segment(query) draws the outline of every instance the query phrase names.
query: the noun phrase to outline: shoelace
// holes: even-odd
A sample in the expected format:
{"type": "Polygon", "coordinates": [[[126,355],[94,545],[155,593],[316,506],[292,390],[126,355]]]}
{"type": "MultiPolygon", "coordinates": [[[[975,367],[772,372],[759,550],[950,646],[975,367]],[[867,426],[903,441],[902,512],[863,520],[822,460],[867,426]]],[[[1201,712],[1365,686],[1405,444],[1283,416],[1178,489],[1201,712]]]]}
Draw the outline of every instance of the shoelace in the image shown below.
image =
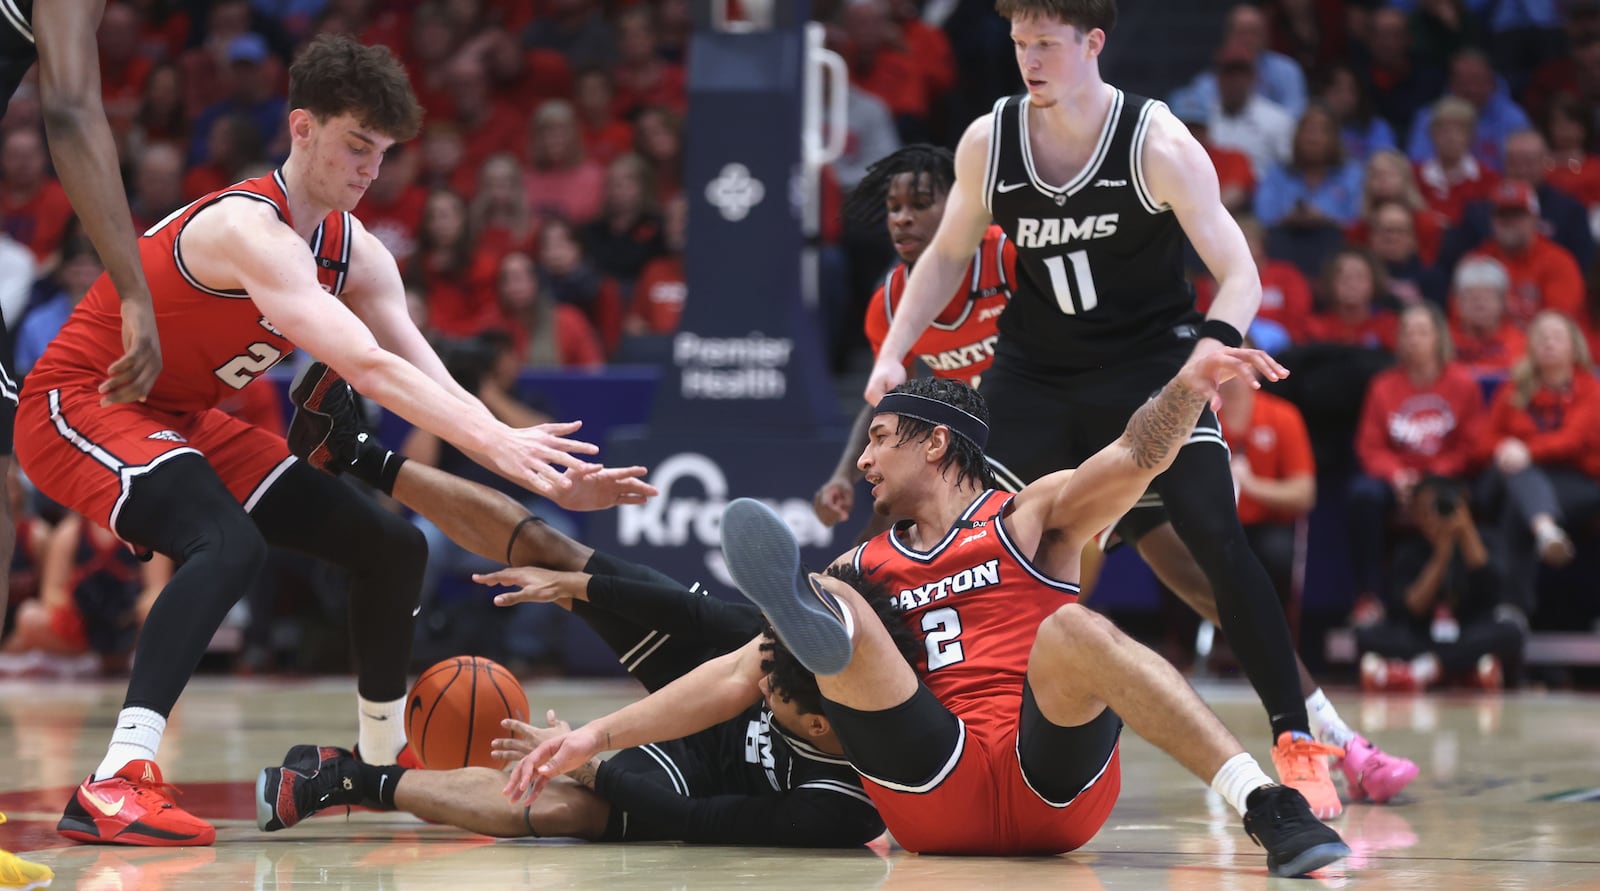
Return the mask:
{"type": "Polygon", "coordinates": [[[1285,753],[1292,779],[1313,779],[1316,774],[1313,758],[1329,756],[1343,758],[1345,751],[1341,748],[1306,739],[1295,739],[1287,747],[1285,753]]]}
{"type": "Polygon", "coordinates": [[[179,797],[183,794],[180,788],[173,784],[164,782],[151,784],[142,783],[130,783],[135,794],[141,796],[148,791],[154,794],[158,793],[166,800],[161,803],[162,808],[171,808],[176,806],[174,798],[179,797]]]}

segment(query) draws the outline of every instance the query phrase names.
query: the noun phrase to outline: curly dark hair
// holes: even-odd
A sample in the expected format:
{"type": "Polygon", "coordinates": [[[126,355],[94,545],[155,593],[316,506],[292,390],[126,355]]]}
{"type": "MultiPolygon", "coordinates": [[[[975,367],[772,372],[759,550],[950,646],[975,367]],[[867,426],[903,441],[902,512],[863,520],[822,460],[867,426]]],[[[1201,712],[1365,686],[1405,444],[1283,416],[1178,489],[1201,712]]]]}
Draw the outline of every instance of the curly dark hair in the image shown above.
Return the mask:
{"type": "Polygon", "coordinates": [[[310,41],[300,53],[289,69],[288,107],[292,109],[304,109],[321,121],[346,113],[354,114],[361,124],[400,142],[414,138],[420,130],[423,113],[402,65],[388,47],[363,45],[347,37],[335,35],[321,35],[310,41]]]}
{"type": "MultiPolygon", "coordinates": [[[[814,675],[802,665],[778,638],[770,624],[766,623],[763,630],[764,640],[760,647],[764,657],[760,667],[767,676],[772,692],[786,702],[793,702],[802,714],[822,714],[822,696],[814,675]]],[[[852,565],[843,564],[830,567],[825,574],[848,584],[871,606],[898,649],[909,665],[916,666],[921,654],[921,643],[897,612],[894,595],[883,582],[871,580],[852,565]]]]}
{"type": "MultiPolygon", "coordinates": [[[[925,397],[956,407],[988,424],[989,418],[985,401],[975,389],[959,381],[934,377],[910,379],[889,392],[925,397]]],[[[939,465],[941,476],[955,469],[957,486],[969,481],[977,482],[982,488],[993,488],[995,483],[982,449],[966,437],[951,433],[949,446],[939,465]]],[[[926,441],[933,435],[936,425],[916,418],[898,415],[896,447],[909,443],[926,441]]]]}
{"type": "Polygon", "coordinates": [[[919,143],[906,146],[872,163],[862,179],[846,198],[843,209],[844,218],[870,227],[881,224],[886,214],[885,202],[893,180],[903,174],[912,174],[914,183],[920,186],[926,173],[932,195],[948,194],[955,180],[954,154],[948,149],[925,143],[919,143]]]}

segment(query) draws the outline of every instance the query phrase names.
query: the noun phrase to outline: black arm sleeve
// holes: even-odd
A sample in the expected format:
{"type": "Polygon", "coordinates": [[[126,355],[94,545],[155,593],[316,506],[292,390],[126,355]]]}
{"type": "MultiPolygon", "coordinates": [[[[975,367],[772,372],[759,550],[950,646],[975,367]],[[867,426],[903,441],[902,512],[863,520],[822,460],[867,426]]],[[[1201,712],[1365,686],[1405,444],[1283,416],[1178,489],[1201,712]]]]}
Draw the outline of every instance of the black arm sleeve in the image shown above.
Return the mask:
{"type": "Polygon", "coordinates": [[[690,799],[657,782],[603,762],[597,774],[595,790],[613,806],[606,841],[649,841],[676,840],[694,843],[797,847],[855,847],[871,841],[885,830],[873,805],[858,788],[848,792],[824,788],[805,788],[764,796],[724,795],[690,799]]]}
{"type": "Polygon", "coordinates": [[[690,639],[721,652],[728,652],[744,645],[761,632],[763,625],[760,611],[752,604],[727,601],[717,597],[690,591],[674,583],[653,582],[620,576],[595,574],[591,576],[587,590],[589,603],[594,607],[625,618],[635,625],[690,639]]]}

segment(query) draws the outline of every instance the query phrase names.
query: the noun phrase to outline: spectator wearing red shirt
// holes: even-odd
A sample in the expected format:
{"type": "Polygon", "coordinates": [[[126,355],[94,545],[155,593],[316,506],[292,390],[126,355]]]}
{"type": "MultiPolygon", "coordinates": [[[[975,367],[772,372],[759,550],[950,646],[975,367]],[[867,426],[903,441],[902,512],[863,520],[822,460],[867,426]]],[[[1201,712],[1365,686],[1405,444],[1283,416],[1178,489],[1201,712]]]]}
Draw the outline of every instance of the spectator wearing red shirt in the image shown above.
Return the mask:
{"type": "Polygon", "coordinates": [[[525,109],[530,108],[547,99],[571,97],[573,89],[573,74],[571,62],[562,53],[547,49],[522,49],[516,36],[504,27],[494,27],[469,42],[467,51],[480,53],[489,72],[496,101],[525,109]]]}
{"type": "Polygon", "coordinates": [[[578,116],[586,156],[601,164],[608,164],[616,157],[633,149],[634,141],[633,126],[616,115],[614,90],[610,75],[603,69],[591,68],[578,72],[574,79],[573,100],[578,116]]]}
{"type": "Polygon", "coordinates": [[[1447,97],[1435,103],[1429,127],[1435,154],[1417,165],[1416,173],[1424,198],[1430,207],[1444,215],[1452,224],[1459,222],[1467,202],[1488,196],[1499,178],[1497,174],[1470,153],[1477,115],[1470,103],[1457,97],[1447,97]]]}
{"type": "Polygon", "coordinates": [[[664,61],[656,52],[656,37],[653,15],[648,5],[636,5],[623,10],[616,18],[618,61],[613,70],[615,90],[615,108],[621,117],[631,116],[644,107],[661,106],[681,111],[686,105],[685,73],[680,65],[664,61]]]}
{"type": "Polygon", "coordinates": [[[687,201],[680,195],[667,202],[663,209],[665,253],[654,258],[646,264],[634,286],[633,295],[624,324],[624,332],[629,335],[666,335],[676,331],[687,298],[687,288],[683,265],[683,252],[685,241],[687,217],[687,201]]]}
{"type": "Polygon", "coordinates": [[[586,157],[574,108],[566,100],[550,100],[539,106],[530,123],[530,148],[531,168],[528,172],[526,186],[531,204],[539,213],[561,217],[576,225],[586,224],[598,214],[603,196],[605,174],[602,167],[586,157]]]}
{"type": "Polygon", "coordinates": [[[1479,378],[1504,377],[1523,356],[1526,348],[1525,338],[1521,329],[1506,316],[1505,307],[1510,281],[1504,267],[1496,260],[1483,256],[1468,256],[1456,269],[1452,298],[1452,334],[1457,360],[1479,378]]]}
{"type": "MultiPolygon", "coordinates": [[[[1546,182],[1577,199],[1593,212],[1600,204],[1600,158],[1593,153],[1596,144],[1595,123],[1591,110],[1569,97],[1561,97],[1552,101],[1543,123],[1543,132],[1550,146],[1550,164],[1545,174],[1546,182]]],[[[1600,39],[1596,39],[1596,47],[1600,49],[1600,39]]]]}
{"type": "Polygon", "coordinates": [[[1441,312],[1429,303],[1405,309],[1401,317],[1396,366],[1378,374],[1369,385],[1354,444],[1362,473],[1353,479],[1350,494],[1351,545],[1359,598],[1376,597],[1383,570],[1386,530],[1397,505],[1405,505],[1419,479],[1428,476],[1463,479],[1473,467],[1484,414],[1481,389],[1469,371],[1454,362],[1449,330],[1441,312]]]}
{"type": "Polygon", "coordinates": [[[466,209],[460,195],[447,190],[436,190],[429,195],[419,230],[416,251],[405,266],[405,284],[424,296],[427,301],[429,328],[453,337],[469,337],[497,324],[500,317],[495,296],[495,259],[475,247],[473,236],[467,224],[466,209]]]}
{"type": "Polygon", "coordinates": [[[921,17],[922,12],[916,0],[889,0],[890,15],[900,34],[900,41],[906,52],[918,65],[931,99],[936,100],[950,92],[956,85],[958,70],[949,41],[943,30],[927,23],[921,17]]]}
{"type": "Polygon", "coordinates": [[[513,154],[496,154],[485,161],[479,174],[478,185],[468,209],[469,225],[476,238],[478,248],[498,258],[514,251],[528,253],[535,251],[539,220],[528,200],[523,167],[513,154]]]}
{"type": "Polygon", "coordinates": [[[1369,220],[1380,205],[1388,201],[1400,202],[1412,215],[1418,256],[1426,266],[1434,264],[1448,218],[1430,207],[1423,197],[1417,183],[1416,172],[1403,154],[1393,149],[1373,152],[1366,162],[1360,218],[1346,230],[1346,240],[1350,245],[1363,246],[1370,244],[1369,220]]]}
{"type": "Polygon", "coordinates": [[[1325,311],[1314,314],[1306,321],[1304,330],[1307,341],[1387,350],[1393,351],[1396,340],[1397,319],[1393,313],[1379,305],[1380,300],[1388,301],[1386,275],[1371,255],[1361,250],[1347,248],[1338,252],[1329,262],[1324,275],[1325,311]]]}
{"type": "Polygon", "coordinates": [[[416,242],[429,191],[417,183],[423,152],[418,145],[396,145],[387,155],[378,178],[374,180],[354,212],[368,231],[374,235],[394,257],[402,269],[416,249],[416,242]]]}
{"type": "Polygon", "coordinates": [[[472,172],[479,171],[491,155],[502,153],[518,153],[524,146],[527,114],[493,98],[488,70],[478,53],[461,52],[450,61],[446,69],[445,82],[450,93],[452,117],[465,137],[460,166],[472,172]]]}
{"type": "Polygon", "coordinates": [[[59,247],[73,212],[62,185],[48,174],[46,151],[41,135],[29,127],[8,132],[0,144],[0,213],[6,233],[14,240],[30,248],[39,264],[49,265],[59,247]]]}
{"type": "Polygon", "coordinates": [[[430,121],[449,116],[452,106],[448,82],[448,67],[464,36],[456,31],[455,25],[441,4],[423,3],[412,12],[408,41],[400,55],[407,69],[416,98],[426,112],[425,119],[430,121]]]}
{"type": "Polygon", "coordinates": [[[1249,155],[1232,148],[1217,146],[1211,141],[1209,124],[1210,112],[1204,102],[1192,91],[1181,91],[1173,97],[1170,110],[1188,129],[1205,150],[1216,171],[1223,205],[1231,214],[1249,213],[1256,183],[1249,155]]]}
{"type": "Polygon", "coordinates": [[[604,364],[605,355],[598,336],[581,309],[573,305],[557,303],[541,290],[538,274],[532,259],[523,252],[510,252],[500,260],[497,279],[498,304],[522,367],[598,368],[604,364]]]}
{"type": "Polygon", "coordinates": [[[140,53],[140,14],[126,3],[112,2],[106,5],[97,34],[99,62],[102,85],[102,100],[107,120],[119,145],[125,145],[125,138],[139,111],[147,79],[154,66],[153,60],[140,53]]]}
{"type": "Polygon", "coordinates": [[[259,162],[263,149],[259,134],[250,118],[242,115],[231,115],[218,118],[210,125],[205,143],[206,155],[201,164],[190,167],[184,178],[183,190],[187,199],[192,200],[226,187],[245,178],[242,171],[259,162]]]}
{"type": "Polygon", "coordinates": [[[1507,314],[1517,324],[1525,327],[1540,310],[1556,310],[1575,320],[1583,318],[1586,312],[1583,276],[1576,262],[1567,251],[1540,234],[1537,197],[1524,182],[1508,181],[1499,185],[1493,195],[1491,237],[1477,248],[1475,253],[1494,258],[1505,267],[1511,282],[1507,300],[1507,314]]]}
{"type": "Polygon", "coordinates": [[[463,195],[469,194],[475,185],[477,171],[466,167],[462,162],[465,154],[465,138],[456,122],[447,119],[430,122],[422,133],[420,144],[420,166],[417,183],[427,190],[449,189],[463,195]]]}
{"type": "Polygon", "coordinates": [[[1515,593],[1506,600],[1531,614],[1535,605],[1534,583],[1539,562],[1560,566],[1572,561],[1575,549],[1566,528],[1591,520],[1600,510],[1600,386],[1584,337],[1575,322],[1559,313],[1541,312],[1527,328],[1528,354],[1515,367],[1510,381],[1496,394],[1480,449],[1491,458],[1493,470],[1505,493],[1501,527],[1508,556],[1507,580],[1515,593]]]}
{"type": "Polygon", "coordinates": [[[852,81],[883,100],[895,117],[902,141],[913,142],[925,139],[933,96],[921,62],[908,53],[903,31],[893,20],[887,0],[849,0],[841,13],[841,25],[846,38],[839,47],[846,60],[852,81]]]}
{"type": "Polygon", "coordinates": [[[1292,594],[1297,551],[1297,523],[1309,513],[1316,500],[1315,466],[1305,421],[1291,402],[1253,389],[1249,383],[1240,379],[1222,384],[1223,407],[1218,418],[1230,450],[1240,518],[1248,541],[1276,586],[1280,597],[1287,601],[1292,594]]]}

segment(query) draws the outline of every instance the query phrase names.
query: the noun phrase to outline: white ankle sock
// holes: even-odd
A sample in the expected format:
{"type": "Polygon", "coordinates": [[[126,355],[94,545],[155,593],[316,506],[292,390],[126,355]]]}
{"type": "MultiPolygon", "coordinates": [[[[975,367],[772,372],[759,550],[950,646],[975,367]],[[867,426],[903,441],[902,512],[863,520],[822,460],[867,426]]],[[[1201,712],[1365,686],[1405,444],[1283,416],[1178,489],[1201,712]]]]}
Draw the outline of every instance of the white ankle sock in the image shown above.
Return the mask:
{"type": "Polygon", "coordinates": [[[1432,653],[1426,653],[1411,660],[1411,668],[1414,680],[1422,687],[1429,686],[1439,680],[1441,669],[1437,656],[1432,653]]]}
{"type": "Polygon", "coordinates": [[[1343,748],[1356,733],[1344,723],[1320,686],[1306,700],[1307,712],[1312,733],[1319,741],[1343,748]]]}
{"type": "Polygon", "coordinates": [[[152,710],[141,708],[124,708],[119,712],[111,743],[103,760],[94,773],[94,780],[103,780],[110,777],[133,760],[155,760],[167,722],[165,718],[152,710]]]}
{"type": "Polygon", "coordinates": [[[399,753],[406,745],[404,718],[405,697],[387,702],[377,702],[358,697],[359,732],[358,739],[361,759],[368,764],[377,765],[394,764],[399,753]]]}
{"type": "Polygon", "coordinates": [[[1243,817],[1247,810],[1246,800],[1249,794],[1261,786],[1276,785],[1262,770],[1260,766],[1250,754],[1241,752],[1224,763],[1210,783],[1211,788],[1224,798],[1243,817]]]}

